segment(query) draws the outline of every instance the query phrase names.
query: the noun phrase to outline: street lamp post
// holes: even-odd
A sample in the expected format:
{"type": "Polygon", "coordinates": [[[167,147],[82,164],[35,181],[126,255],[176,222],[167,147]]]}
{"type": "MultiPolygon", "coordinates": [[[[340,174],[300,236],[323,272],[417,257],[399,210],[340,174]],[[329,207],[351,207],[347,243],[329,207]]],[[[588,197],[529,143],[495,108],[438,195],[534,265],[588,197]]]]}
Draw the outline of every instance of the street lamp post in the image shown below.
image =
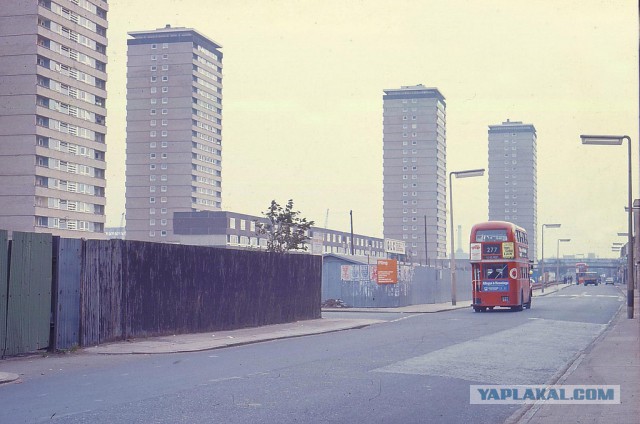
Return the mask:
{"type": "Polygon", "coordinates": [[[541,266],[541,274],[543,278],[542,293],[544,293],[544,289],[546,284],[546,278],[544,272],[544,231],[545,227],[548,228],[560,228],[562,224],[542,224],[542,245],[541,266]]]}
{"type": "Polygon", "coordinates": [[[556,287],[558,286],[559,282],[559,271],[560,263],[559,250],[559,246],[561,242],[570,242],[571,240],[572,239],[568,239],[564,238],[566,239],[558,239],[557,242],[557,258],[556,277],[556,287]]]}
{"type": "Polygon", "coordinates": [[[456,304],[456,266],[454,252],[455,252],[454,239],[453,200],[452,177],[454,175],[458,178],[464,178],[475,177],[484,175],[485,169],[472,169],[474,170],[456,171],[449,172],[450,207],[450,219],[451,223],[450,242],[451,249],[450,256],[451,284],[451,302],[454,307],[456,304]]]}
{"type": "Polygon", "coordinates": [[[581,135],[582,144],[597,145],[621,145],[625,139],[628,145],[628,235],[628,244],[629,248],[627,254],[628,281],[627,284],[627,317],[632,320],[634,313],[634,272],[633,251],[631,247],[633,246],[633,207],[632,184],[632,157],[631,138],[626,135],[621,136],[601,135],[581,135]]]}

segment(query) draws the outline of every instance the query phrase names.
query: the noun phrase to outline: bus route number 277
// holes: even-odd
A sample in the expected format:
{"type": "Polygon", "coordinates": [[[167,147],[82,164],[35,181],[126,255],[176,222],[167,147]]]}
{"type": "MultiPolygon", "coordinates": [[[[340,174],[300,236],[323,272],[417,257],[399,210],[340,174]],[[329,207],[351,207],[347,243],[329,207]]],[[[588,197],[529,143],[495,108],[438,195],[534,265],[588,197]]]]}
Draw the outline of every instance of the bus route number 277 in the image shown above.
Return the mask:
{"type": "Polygon", "coordinates": [[[488,258],[498,258],[500,257],[501,249],[501,245],[499,244],[484,244],[483,247],[483,256],[487,257],[488,258]]]}

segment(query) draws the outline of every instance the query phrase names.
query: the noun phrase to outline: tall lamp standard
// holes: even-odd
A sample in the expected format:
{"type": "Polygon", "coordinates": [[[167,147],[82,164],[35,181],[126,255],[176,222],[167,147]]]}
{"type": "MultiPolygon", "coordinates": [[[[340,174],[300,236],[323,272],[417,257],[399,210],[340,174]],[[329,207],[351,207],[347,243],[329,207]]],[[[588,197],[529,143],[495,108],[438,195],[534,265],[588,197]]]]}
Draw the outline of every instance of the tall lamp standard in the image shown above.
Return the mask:
{"type": "Polygon", "coordinates": [[[450,209],[450,224],[451,228],[450,237],[451,241],[450,242],[451,249],[450,256],[451,284],[451,302],[454,307],[456,304],[456,268],[454,252],[455,252],[454,239],[453,200],[452,177],[454,175],[458,178],[464,178],[475,177],[484,175],[485,169],[472,169],[474,170],[455,171],[449,172],[450,209]]]}
{"type": "Polygon", "coordinates": [[[632,157],[631,138],[627,135],[620,136],[604,135],[580,135],[582,144],[593,145],[621,145],[625,139],[628,145],[628,235],[627,269],[628,274],[627,291],[627,318],[632,319],[634,315],[634,271],[633,252],[632,248],[633,244],[633,207],[632,184],[632,157]]]}
{"type": "Polygon", "coordinates": [[[542,224],[542,245],[541,266],[541,274],[543,278],[542,293],[544,293],[544,289],[546,284],[546,279],[544,271],[544,231],[545,227],[548,228],[560,228],[562,224],[542,224]]]}
{"type": "Polygon", "coordinates": [[[556,257],[557,257],[556,277],[556,287],[558,286],[559,282],[559,269],[560,265],[559,248],[561,242],[570,242],[571,240],[572,239],[568,239],[564,238],[566,239],[558,239],[557,242],[557,253],[556,257]]]}

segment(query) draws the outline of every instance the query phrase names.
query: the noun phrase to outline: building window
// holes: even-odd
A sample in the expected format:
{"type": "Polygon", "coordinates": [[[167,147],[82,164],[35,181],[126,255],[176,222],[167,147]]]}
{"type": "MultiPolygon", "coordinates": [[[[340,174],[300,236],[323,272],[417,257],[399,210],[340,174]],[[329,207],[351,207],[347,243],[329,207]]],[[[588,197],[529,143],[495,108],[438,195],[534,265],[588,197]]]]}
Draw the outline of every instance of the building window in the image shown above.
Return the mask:
{"type": "Polygon", "coordinates": [[[151,109],[150,111],[150,115],[156,115],[156,109],[151,109]]]}
{"type": "Polygon", "coordinates": [[[236,219],[234,218],[229,218],[229,226],[231,229],[235,229],[236,227],[236,219]]]}
{"type": "Polygon", "coordinates": [[[151,204],[156,203],[156,201],[155,197],[150,197],[149,200],[151,204]]]}
{"type": "Polygon", "coordinates": [[[151,47],[151,49],[156,49],[157,48],[157,44],[152,44],[151,47]]]}
{"type": "Polygon", "coordinates": [[[157,77],[155,76],[151,76],[150,78],[150,82],[157,82],[157,77]]]}
{"type": "Polygon", "coordinates": [[[157,87],[151,87],[150,90],[151,93],[156,93],[157,91],[157,87]]]}
{"type": "Polygon", "coordinates": [[[155,119],[150,121],[150,126],[156,126],[157,123],[155,119]]]}
{"type": "Polygon", "coordinates": [[[162,47],[163,49],[167,49],[169,46],[169,44],[167,43],[163,43],[162,47]]]}

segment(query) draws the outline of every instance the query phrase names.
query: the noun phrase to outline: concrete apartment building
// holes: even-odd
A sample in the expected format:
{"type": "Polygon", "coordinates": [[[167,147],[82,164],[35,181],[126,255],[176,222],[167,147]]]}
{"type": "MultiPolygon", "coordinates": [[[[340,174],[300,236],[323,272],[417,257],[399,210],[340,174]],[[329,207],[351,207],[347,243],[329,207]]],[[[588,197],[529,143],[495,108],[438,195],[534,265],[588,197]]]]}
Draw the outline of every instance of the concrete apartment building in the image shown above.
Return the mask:
{"type": "Polygon", "coordinates": [[[2,0],[0,7],[0,228],[19,231],[45,232],[64,237],[104,238],[105,209],[106,91],[107,1],[97,0],[2,0]]]}
{"type": "Polygon", "coordinates": [[[524,228],[528,234],[530,260],[536,261],[537,231],[537,137],[534,125],[508,120],[499,125],[490,125],[488,130],[489,188],[489,220],[496,220],[512,222],[524,228]]]}
{"type": "Polygon", "coordinates": [[[127,92],[126,223],[126,239],[161,242],[177,242],[178,238],[173,235],[173,212],[212,211],[221,209],[222,102],[222,46],[193,29],[167,27],[161,29],[129,33],[128,48],[127,92]]]}
{"type": "Polygon", "coordinates": [[[446,257],[446,109],[445,98],[437,88],[428,88],[421,85],[384,90],[383,103],[384,110],[383,119],[383,224],[384,238],[400,240],[406,242],[407,260],[418,263],[425,264],[427,257],[431,264],[446,257]]]}

